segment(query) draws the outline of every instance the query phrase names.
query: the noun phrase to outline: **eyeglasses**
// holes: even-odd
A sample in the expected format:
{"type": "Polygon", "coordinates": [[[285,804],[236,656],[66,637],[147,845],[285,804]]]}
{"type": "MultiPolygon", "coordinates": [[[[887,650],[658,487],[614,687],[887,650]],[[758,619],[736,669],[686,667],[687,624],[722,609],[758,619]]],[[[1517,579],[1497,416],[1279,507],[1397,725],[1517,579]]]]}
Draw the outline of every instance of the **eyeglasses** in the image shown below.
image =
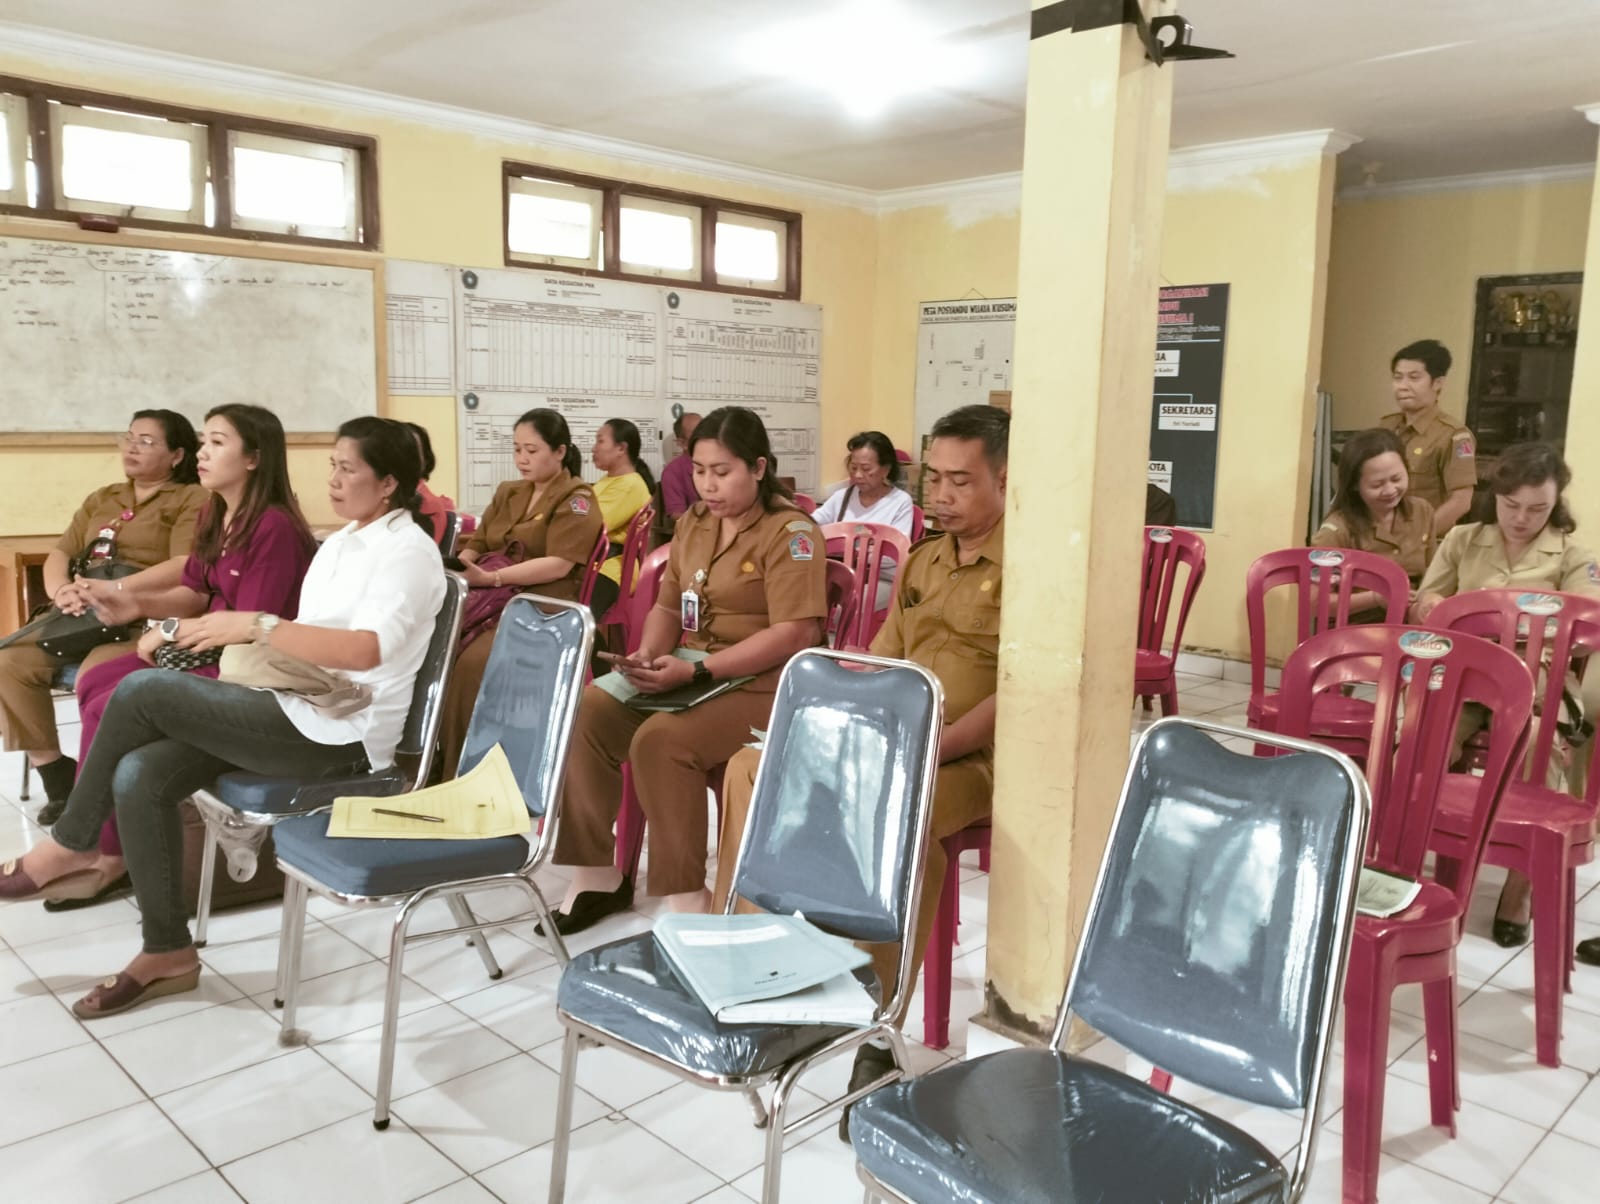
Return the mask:
{"type": "Polygon", "coordinates": [[[135,436],[130,433],[124,433],[117,436],[117,441],[122,450],[136,449],[142,451],[153,451],[160,445],[153,438],[146,436],[135,436]]]}

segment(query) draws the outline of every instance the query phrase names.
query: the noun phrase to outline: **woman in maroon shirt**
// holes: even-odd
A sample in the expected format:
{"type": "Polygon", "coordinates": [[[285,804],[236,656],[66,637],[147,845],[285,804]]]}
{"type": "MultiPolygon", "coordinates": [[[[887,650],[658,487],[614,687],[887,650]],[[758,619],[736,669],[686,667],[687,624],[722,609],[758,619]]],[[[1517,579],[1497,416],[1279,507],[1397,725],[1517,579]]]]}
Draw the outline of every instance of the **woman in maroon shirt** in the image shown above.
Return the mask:
{"type": "MultiPolygon", "coordinates": [[[[114,583],[90,583],[97,613],[108,622],[121,622],[123,613],[173,616],[145,631],[135,653],[100,664],[79,677],[76,688],[82,724],[81,749],[87,753],[101,717],[117,685],[131,673],[157,666],[186,647],[186,619],[219,610],[260,611],[292,619],[296,616],[301,583],[315,550],[315,542],[290,490],[284,432],[278,418],[266,408],[229,403],[208,413],[197,457],[200,483],[212,492],[198,519],[195,544],[177,587],[152,593],[117,591],[114,583]]],[[[97,902],[128,888],[114,821],[108,819],[100,839],[102,888],[92,899],[57,902],[53,911],[97,902]]],[[[214,660],[205,664],[175,666],[198,675],[216,677],[219,669],[214,660]]]]}

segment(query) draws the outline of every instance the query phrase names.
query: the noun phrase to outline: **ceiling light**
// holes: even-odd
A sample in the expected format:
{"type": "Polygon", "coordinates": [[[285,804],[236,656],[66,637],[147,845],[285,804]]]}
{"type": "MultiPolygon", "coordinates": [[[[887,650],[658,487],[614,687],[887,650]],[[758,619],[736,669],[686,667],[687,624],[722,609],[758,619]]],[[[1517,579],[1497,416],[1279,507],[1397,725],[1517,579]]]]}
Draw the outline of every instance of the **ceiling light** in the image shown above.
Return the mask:
{"type": "Polygon", "coordinates": [[[895,0],[853,0],[819,16],[775,26],[744,39],[738,50],[745,67],[766,75],[787,78],[830,93],[856,119],[869,120],[880,115],[901,97],[963,83],[974,74],[977,53],[970,47],[951,45],[918,21],[912,8],[895,0]]]}

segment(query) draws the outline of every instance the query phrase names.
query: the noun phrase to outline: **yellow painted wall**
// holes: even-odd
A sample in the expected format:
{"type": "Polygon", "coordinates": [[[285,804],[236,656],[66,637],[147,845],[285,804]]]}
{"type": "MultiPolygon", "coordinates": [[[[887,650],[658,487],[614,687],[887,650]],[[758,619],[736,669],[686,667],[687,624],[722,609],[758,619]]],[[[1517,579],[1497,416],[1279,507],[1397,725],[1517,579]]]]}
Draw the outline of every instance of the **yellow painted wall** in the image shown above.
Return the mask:
{"type": "Polygon", "coordinates": [[[1439,338],[1457,359],[1444,396],[1444,407],[1464,419],[1471,355],[1476,283],[1479,276],[1578,270],[1584,266],[1593,182],[1587,180],[1341,200],[1335,205],[1323,382],[1334,398],[1335,426],[1345,428],[1366,427],[1394,408],[1389,382],[1389,359],[1398,348],[1419,338],[1439,338]]]}
{"type": "MultiPolygon", "coordinates": [[[[1574,479],[1568,498],[1580,524],[1579,535],[1590,548],[1600,549],[1600,467],[1593,452],[1600,447],[1600,305],[1590,302],[1580,324],[1567,441],[1567,457],[1574,467],[1574,479]]],[[[1590,200],[1588,223],[1595,236],[1590,239],[1584,264],[1585,278],[1591,288],[1600,286],[1600,189],[1596,189],[1590,200]]],[[[1596,686],[1591,678],[1588,695],[1594,699],[1596,686]]],[[[1593,111],[1590,116],[1600,125],[1600,111],[1593,111]]],[[[1600,156],[1597,156],[1597,176],[1600,176],[1600,156]]],[[[1590,297],[1600,297],[1600,293],[1590,293],[1590,297]]]]}
{"type": "MultiPolygon", "coordinates": [[[[510,158],[799,211],[804,215],[802,300],[823,306],[822,394],[824,447],[840,447],[859,424],[859,404],[870,393],[877,215],[865,210],[684,172],[529,144],[497,140],[353,111],[235,95],[111,71],[86,71],[61,62],[44,62],[0,50],[0,72],[141,97],[363,133],[378,138],[382,256],[494,268],[501,265],[501,160],[510,158]]],[[[84,495],[116,476],[116,459],[109,453],[0,449],[0,536],[58,532],[84,495]]],[[[395,398],[385,412],[427,425],[441,465],[434,482],[443,493],[455,491],[455,420],[450,399],[395,398]]],[[[327,449],[305,447],[291,453],[291,472],[302,503],[313,523],[333,521],[323,486],[327,449]]],[[[246,250],[237,240],[217,239],[219,253],[239,254],[246,250]]],[[[128,231],[128,242],[138,242],[140,232],[128,231]]]]}

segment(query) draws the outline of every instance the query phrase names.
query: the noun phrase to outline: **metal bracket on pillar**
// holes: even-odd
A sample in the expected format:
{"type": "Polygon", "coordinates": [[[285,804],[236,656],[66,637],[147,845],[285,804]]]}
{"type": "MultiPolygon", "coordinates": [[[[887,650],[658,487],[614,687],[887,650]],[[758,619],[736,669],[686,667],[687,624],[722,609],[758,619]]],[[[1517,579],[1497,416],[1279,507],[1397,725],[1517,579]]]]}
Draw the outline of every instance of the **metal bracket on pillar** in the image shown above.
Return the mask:
{"type": "Polygon", "coordinates": [[[1134,24],[1145,48],[1147,58],[1159,67],[1169,60],[1232,58],[1232,52],[1192,44],[1193,26],[1185,18],[1174,14],[1146,20],[1140,0],[1058,0],[1058,2],[1033,11],[1030,39],[1037,39],[1066,30],[1085,31],[1121,24],[1134,24]],[[1163,36],[1169,30],[1172,34],[1171,40],[1164,40],[1163,36]]]}

